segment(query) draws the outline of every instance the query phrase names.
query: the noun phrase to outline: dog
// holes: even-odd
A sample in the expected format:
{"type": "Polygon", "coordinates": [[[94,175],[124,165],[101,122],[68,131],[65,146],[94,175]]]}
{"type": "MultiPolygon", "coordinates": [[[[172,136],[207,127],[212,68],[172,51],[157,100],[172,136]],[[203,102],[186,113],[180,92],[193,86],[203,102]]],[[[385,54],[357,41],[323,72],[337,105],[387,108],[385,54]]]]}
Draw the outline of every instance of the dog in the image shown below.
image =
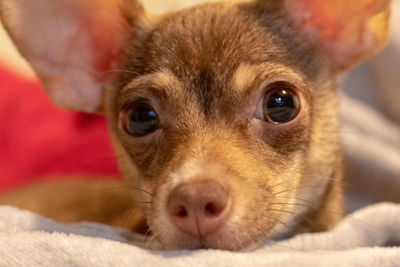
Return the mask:
{"type": "Polygon", "coordinates": [[[114,224],[132,205],[138,209],[137,215],[129,218],[129,229],[149,235],[146,244],[153,249],[196,249],[201,248],[243,250],[266,240],[280,239],[302,232],[325,231],[335,226],[341,219],[343,212],[341,153],[337,113],[338,99],[336,88],[336,76],[380,50],[386,43],[390,1],[376,0],[345,1],[289,0],[261,0],[206,4],[158,16],[149,15],[137,0],[0,0],[0,15],[5,27],[20,52],[32,66],[52,101],[61,108],[104,114],[124,182],[125,190],[112,193],[104,189],[89,194],[95,183],[105,185],[109,182],[67,182],[32,186],[2,197],[2,203],[17,203],[21,206],[42,211],[47,216],[63,221],[86,219],[114,224]],[[34,197],[44,193],[61,191],[68,192],[68,197],[55,193],[51,199],[34,197]]]}

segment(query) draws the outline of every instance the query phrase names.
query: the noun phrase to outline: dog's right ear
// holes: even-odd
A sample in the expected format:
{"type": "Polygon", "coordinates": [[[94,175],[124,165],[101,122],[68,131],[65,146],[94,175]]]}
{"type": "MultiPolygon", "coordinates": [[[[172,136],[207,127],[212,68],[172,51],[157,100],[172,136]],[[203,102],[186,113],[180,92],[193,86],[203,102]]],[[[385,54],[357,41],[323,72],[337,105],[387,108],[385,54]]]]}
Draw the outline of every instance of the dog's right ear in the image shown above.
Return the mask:
{"type": "Polygon", "coordinates": [[[316,42],[325,47],[338,71],[343,71],[353,66],[363,60],[380,51],[386,43],[388,35],[388,28],[391,0],[356,0],[352,1],[344,0],[279,0],[283,4],[293,20],[296,22],[302,32],[307,35],[312,42],[316,42]]]}
{"type": "Polygon", "coordinates": [[[20,52],[28,61],[36,72],[48,94],[54,103],[63,108],[92,112],[99,112],[102,108],[104,83],[108,80],[105,73],[118,63],[131,37],[135,35],[135,27],[144,11],[141,5],[135,0],[0,0],[0,16],[5,27],[20,52]]]}

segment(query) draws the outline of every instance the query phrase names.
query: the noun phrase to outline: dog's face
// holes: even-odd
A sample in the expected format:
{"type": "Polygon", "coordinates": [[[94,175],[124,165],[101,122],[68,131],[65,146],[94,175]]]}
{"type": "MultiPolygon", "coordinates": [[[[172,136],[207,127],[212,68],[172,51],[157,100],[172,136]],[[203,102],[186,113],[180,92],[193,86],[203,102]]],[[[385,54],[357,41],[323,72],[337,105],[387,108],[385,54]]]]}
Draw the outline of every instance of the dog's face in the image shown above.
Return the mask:
{"type": "Polygon", "coordinates": [[[187,248],[206,247],[238,249],[272,233],[288,230],[284,225],[293,219],[293,213],[302,213],[302,206],[318,201],[334,170],[338,149],[334,76],[325,55],[300,37],[287,21],[276,5],[262,11],[259,6],[219,4],[198,7],[163,17],[134,42],[122,69],[133,73],[120,72],[118,86],[110,90],[108,113],[114,139],[118,145],[124,177],[152,194],[143,193],[137,197],[138,202],[151,202],[143,205],[150,228],[155,238],[169,248],[187,248]],[[227,194],[221,199],[211,196],[202,204],[212,203],[227,202],[220,215],[198,216],[198,227],[192,226],[191,208],[184,202],[189,201],[178,188],[183,186],[197,188],[211,194],[227,194]],[[306,202],[297,201],[301,192],[314,192],[303,197],[306,202]],[[183,199],[169,207],[175,194],[183,199]],[[315,186],[314,190],[298,190],[306,186],[315,186]],[[197,230],[203,236],[202,240],[196,237],[197,230]],[[187,210],[187,216],[178,214],[187,210]]]}
{"type": "MultiPolygon", "coordinates": [[[[340,154],[336,108],[335,74],[381,47],[384,39],[375,34],[383,31],[365,27],[372,17],[387,10],[388,0],[369,8],[359,16],[364,19],[348,22],[352,29],[340,27],[338,14],[313,1],[262,1],[205,5],[150,19],[135,1],[94,2],[91,7],[98,7],[95,15],[89,15],[84,12],[88,5],[72,0],[63,0],[61,4],[68,14],[62,17],[66,21],[80,21],[74,30],[63,35],[71,43],[61,44],[71,53],[71,44],[85,51],[83,55],[69,59],[59,55],[55,59],[34,46],[34,53],[25,51],[26,41],[19,48],[37,70],[55,102],[61,105],[83,109],[104,107],[123,177],[133,186],[142,189],[133,191],[134,199],[141,205],[152,236],[150,243],[159,248],[177,249],[202,247],[234,250],[244,248],[262,239],[277,237],[295,232],[308,219],[308,215],[323,206],[327,193],[334,181],[340,154]],[[349,35],[362,30],[362,38],[373,36],[376,40],[349,40],[349,35]],[[103,76],[110,71],[114,73],[109,79],[93,75],[93,71],[103,76]],[[47,70],[63,61],[65,69],[47,70]],[[330,20],[324,28],[320,27],[325,15],[330,20]],[[82,31],[86,33],[82,41],[76,41],[82,31]],[[319,14],[311,12],[319,5],[319,14]],[[103,23],[104,29],[97,26],[99,21],[103,23]],[[104,23],[106,17],[113,23],[104,23]],[[98,30],[111,34],[106,36],[98,30]],[[103,105],[101,96],[105,95],[103,105]]],[[[8,14],[19,5],[0,2],[10,12],[2,11],[4,19],[17,44],[21,44],[23,28],[8,14]]],[[[36,0],[44,10],[55,10],[49,0],[36,0]]],[[[384,30],[387,15],[380,15],[379,24],[384,30]]],[[[331,211],[333,218],[340,212],[338,208],[331,211]]],[[[325,218],[328,227],[332,218],[325,218]]],[[[12,1],[20,4],[27,1],[12,1]]]]}

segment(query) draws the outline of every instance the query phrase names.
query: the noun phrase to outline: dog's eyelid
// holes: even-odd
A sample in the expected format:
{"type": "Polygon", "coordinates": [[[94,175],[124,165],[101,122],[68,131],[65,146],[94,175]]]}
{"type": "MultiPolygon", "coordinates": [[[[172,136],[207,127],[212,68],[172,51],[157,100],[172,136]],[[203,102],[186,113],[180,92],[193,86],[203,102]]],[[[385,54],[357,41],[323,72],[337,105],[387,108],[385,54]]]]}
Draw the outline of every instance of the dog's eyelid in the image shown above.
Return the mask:
{"type": "Polygon", "coordinates": [[[260,90],[262,94],[264,94],[271,90],[272,90],[277,87],[283,87],[288,89],[294,92],[294,93],[306,95],[310,94],[309,90],[310,86],[309,84],[301,80],[295,79],[297,80],[289,79],[283,79],[277,78],[272,80],[266,81],[260,86],[260,90]]]}
{"type": "Polygon", "coordinates": [[[135,87],[130,86],[122,89],[119,94],[118,99],[118,105],[120,109],[129,108],[133,103],[142,101],[147,103],[151,105],[159,106],[159,103],[165,102],[168,98],[167,89],[162,87],[156,87],[146,84],[142,84],[135,87]]]}
{"type": "Polygon", "coordinates": [[[121,107],[121,111],[126,111],[131,109],[136,106],[141,105],[153,106],[150,100],[148,98],[138,97],[139,98],[129,100],[124,103],[121,107]]]}

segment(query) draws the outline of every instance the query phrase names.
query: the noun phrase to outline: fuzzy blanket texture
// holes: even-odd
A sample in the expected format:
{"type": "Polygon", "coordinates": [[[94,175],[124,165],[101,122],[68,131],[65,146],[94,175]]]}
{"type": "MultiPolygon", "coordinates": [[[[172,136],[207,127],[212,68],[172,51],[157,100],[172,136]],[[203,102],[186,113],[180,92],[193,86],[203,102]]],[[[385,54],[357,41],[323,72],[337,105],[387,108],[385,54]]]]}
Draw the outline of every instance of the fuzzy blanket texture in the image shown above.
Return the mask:
{"type": "Polygon", "coordinates": [[[95,223],[60,224],[32,213],[5,206],[0,208],[0,266],[168,266],[384,266],[400,266],[400,204],[388,203],[370,204],[377,201],[388,200],[396,201],[399,186],[390,192],[383,189],[399,185],[400,169],[400,129],[363,104],[344,97],[342,104],[343,141],[345,146],[345,161],[348,169],[363,182],[351,179],[349,183],[361,183],[357,191],[347,191],[350,208],[357,211],[347,216],[338,227],[329,232],[299,235],[287,240],[265,243],[251,251],[241,252],[234,252],[214,250],[176,251],[164,252],[147,250],[136,245],[143,237],[118,229],[95,223]]]}
{"type": "Polygon", "coordinates": [[[400,205],[384,203],[371,206],[361,210],[347,217],[337,228],[330,232],[314,234],[303,234],[290,239],[275,243],[268,243],[251,252],[234,252],[215,250],[180,251],[160,252],[150,251],[130,244],[132,240],[140,238],[122,230],[94,223],[81,223],[66,225],[60,224],[32,213],[5,206],[0,208],[0,266],[157,266],[308,266],[400,266],[400,247],[394,247],[400,244],[400,205]]]}

